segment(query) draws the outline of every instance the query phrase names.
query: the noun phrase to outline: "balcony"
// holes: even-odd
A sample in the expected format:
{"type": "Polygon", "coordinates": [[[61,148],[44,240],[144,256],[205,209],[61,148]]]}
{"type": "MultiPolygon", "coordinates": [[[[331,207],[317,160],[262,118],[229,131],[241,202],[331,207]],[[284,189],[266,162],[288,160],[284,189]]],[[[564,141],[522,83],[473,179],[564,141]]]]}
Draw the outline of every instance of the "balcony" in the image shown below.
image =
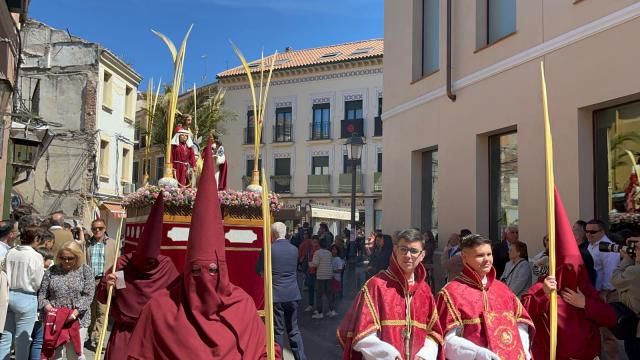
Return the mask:
{"type": "Polygon", "coordinates": [[[308,125],[310,130],[309,135],[309,140],[331,140],[331,122],[326,122],[324,123],[317,124],[311,123],[308,125]]]}
{"type": "Polygon", "coordinates": [[[373,191],[376,192],[382,192],[383,188],[382,177],[382,172],[376,172],[373,174],[374,182],[374,186],[373,191]]]}
{"type": "Polygon", "coordinates": [[[275,192],[280,194],[287,193],[291,193],[291,183],[292,175],[274,175],[270,177],[272,181],[272,186],[271,190],[275,192]]]}
{"type": "Polygon", "coordinates": [[[356,133],[361,136],[364,136],[364,126],[363,128],[364,120],[362,119],[351,119],[349,120],[341,120],[341,138],[350,138],[352,135],[352,133],[356,133]]]}
{"type": "MultiPolygon", "coordinates": [[[[352,187],[352,173],[348,173],[344,174],[339,174],[339,193],[351,193],[352,187]]],[[[356,193],[363,193],[363,180],[362,173],[358,172],[356,174],[356,193]]]]}
{"type": "Polygon", "coordinates": [[[293,130],[293,126],[290,124],[286,124],[288,125],[280,126],[274,125],[272,129],[273,139],[273,143],[290,143],[294,141],[293,130]]]}
{"type": "MultiPolygon", "coordinates": [[[[248,127],[243,129],[243,144],[248,145],[254,144],[255,135],[255,131],[253,127],[248,127]]],[[[260,133],[262,134],[260,143],[264,145],[264,130],[260,133]]]]}
{"type": "Polygon", "coordinates": [[[330,193],[330,175],[308,175],[308,184],[307,193],[330,193]]]}
{"type": "Polygon", "coordinates": [[[374,119],[374,137],[381,137],[383,134],[383,128],[381,116],[376,116],[374,119]]]}

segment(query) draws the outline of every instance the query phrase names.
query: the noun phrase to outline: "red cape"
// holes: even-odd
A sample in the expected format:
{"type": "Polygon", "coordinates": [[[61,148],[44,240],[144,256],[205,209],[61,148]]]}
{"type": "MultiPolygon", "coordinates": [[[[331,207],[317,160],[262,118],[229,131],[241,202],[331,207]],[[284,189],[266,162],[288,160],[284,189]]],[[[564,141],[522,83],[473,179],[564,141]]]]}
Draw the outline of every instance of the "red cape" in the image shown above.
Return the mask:
{"type": "Polygon", "coordinates": [[[219,172],[220,170],[219,178],[218,191],[221,191],[226,190],[227,186],[227,163],[226,160],[223,164],[219,165],[219,172]]]}
{"type": "MultiPolygon", "coordinates": [[[[141,272],[132,263],[132,254],[127,254],[120,257],[116,266],[117,271],[123,270],[126,288],[114,290],[110,315],[114,322],[106,351],[105,358],[115,360],[126,359],[131,334],[145,305],[154,297],[168,294],[168,289],[175,281],[179,274],[170,258],[162,255],[156,257],[159,263],[157,267],[147,272],[141,272]]],[[[106,303],[108,291],[105,275],[101,281],[96,291],[96,296],[99,302],[106,303]]],[[[111,268],[105,273],[110,274],[111,268]]]]}
{"type": "Polygon", "coordinates": [[[439,359],[444,359],[442,332],[439,323],[434,299],[430,288],[426,281],[426,271],[423,265],[419,264],[415,273],[415,285],[409,286],[392,254],[389,268],[385,271],[381,271],[365,283],[337,330],[337,337],[343,348],[343,359],[363,359],[362,354],[353,350],[353,345],[371,333],[376,333],[381,340],[392,345],[404,356],[409,353],[407,358],[414,359],[417,352],[423,347],[427,337],[432,338],[439,346],[439,359]],[[410,312],[411,316],[410,320],[411,338],[408,350],[404,339],[407,326],[405,298],[411,294],[410,312]]]}
{"type": "Polygon", "coordinates": [[[518,328],[519,323],[527,324],[530,329],[529,333],[535,332],[533,322],[518,299],[504,283],[496,280],[494,267],[487,276],[487,284],[483,285],[481,279],[477,274],[465,264],[462,274],[445,285],[438,294],[437,303],[441,326],[445,335],[454,328],[461,328],[463,337],[477,345],[490,350],[499,355],[504,359],[516,359],[525,358],[518,328]]]}

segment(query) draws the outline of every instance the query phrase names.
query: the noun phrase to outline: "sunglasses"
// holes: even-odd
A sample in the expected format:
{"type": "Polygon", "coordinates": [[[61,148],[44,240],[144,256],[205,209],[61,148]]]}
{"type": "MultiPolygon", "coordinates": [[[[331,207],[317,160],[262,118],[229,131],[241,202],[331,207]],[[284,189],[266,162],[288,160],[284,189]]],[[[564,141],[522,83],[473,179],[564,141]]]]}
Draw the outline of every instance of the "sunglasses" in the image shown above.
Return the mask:
{"type": "Polygon", "coordinates": [[[63,256],[59,256],[58,259],[64,262],[68,262],[75,261],[76,259],[75,257],[71,256],[72,257],[63,256]]]}
{"type": "Polygon", "coordinates": [[[423,250],[419,250],[415,248],[411,248],[403,246],[398,247],[398,248],[401,254],[405,255],[408,253],[409,253],[414,256],[419,254],[422,253],[423,250]]]}
{"type": "Polygon", "coordinates": [[[94,227],[93,226],[92,231],[101,231],[105,229],[104,227],[94,227]]]}
{"type": "Polygon", "coordinates": [[[596,234],[600,232],[602,230],[586,230],[585,232],[588,234],[596,234]]]}

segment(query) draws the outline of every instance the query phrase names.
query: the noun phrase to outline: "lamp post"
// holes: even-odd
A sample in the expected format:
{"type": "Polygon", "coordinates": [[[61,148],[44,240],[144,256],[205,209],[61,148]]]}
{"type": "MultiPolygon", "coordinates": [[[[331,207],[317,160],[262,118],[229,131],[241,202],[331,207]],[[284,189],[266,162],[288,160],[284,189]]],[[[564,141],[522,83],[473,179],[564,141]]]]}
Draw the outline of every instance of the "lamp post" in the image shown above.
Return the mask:
{"type": "Polygon", "coordinates": [[[347,153],[347,157],[351,164],[352,179],[351,194],[351,237],[355,240],[356,232],[356,222],[355,218],[356,206],[356,172],[357,164],[360,160],[362,155],[362,151],[365,144],[364,139],[356,133],[352,133],[352,136],[346,141],[345,145],[347,153]]]}

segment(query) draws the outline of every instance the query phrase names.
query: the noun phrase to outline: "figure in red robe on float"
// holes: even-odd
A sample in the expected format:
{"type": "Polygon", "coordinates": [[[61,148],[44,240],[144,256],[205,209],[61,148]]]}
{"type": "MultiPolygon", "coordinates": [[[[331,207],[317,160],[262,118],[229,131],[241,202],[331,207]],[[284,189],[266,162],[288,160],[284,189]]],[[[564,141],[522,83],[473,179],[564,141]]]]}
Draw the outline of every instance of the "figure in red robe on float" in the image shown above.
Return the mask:
{"type": "Polygon", "coordinates": [[[215,181],[211,140],[204,152],[204,165],[197,196],[193,210],[184,270],[177,283],[168,294],[154,297],[144,308],[129,343],[128,359],[143,360],[172,360],[176,359],[207,360],[216,359],[233,360],[266,358],[266,340],[265,327],[258,315],[257,309],[251,297],[243,290],[230,282],[225,253],[225,239],[221,213],[215,181]]]}
{"type": "Polygon", "coordinates": [[[533,285],[523,297],[523,304],[533,319],[535,325],[538,330],[533,340],[532,353],[535,360],[550,359],[549,310],[549,295],[552,289],[559,290],[558,303],[558,338],[556,352],[557,359],[592,360],[600,355],[601,347],[601,340],[600,327],[610,327],[616,324],[617,318],[615,310],[601,299],[590,280],[574,237],[572,227],[568,220],[561,198],[555,190],[556,252],[556,277],[546,276],[533,285]]]}
{"type": "Polygon", "coordinates": [[[445,356],[449,359],[463,360],[484,359],[520,360],[531,359],[530,350],[530,340],[535,332],[533,322],[518,299],[506,285],[496,279],[496,273],[493,264],[491,241],[477,234],[464,236],[460,245],[462,250],[461,254],[464,265],[463,272],[456,278],[444,286],[437,296],[437,305],[441,326],[445,335],[445,356]]]}
{"type": "Polygon", "coordinates": [[[171,148],[172,148],[171,155],[171,160],[175,174],[175,178],[181,186],[185,186],[189,185],[190,181],[188,174],[190,169],[195,169],[196,164],[194,143],[191,139],[190,132],[183,129],[177,132],[172,139],[171,148]]]}
{"type": "Polygon", "coordinates": [[[419,360],[444,359],[442,348],[443,341],[432,291],[426,281],[426,271],[422,263],[424,256],[424,239],[420,231],[409,229],[399,233],[397,243],[391,256],[389,268],[380,272],[366,282],[339,326],[337,333],[338,339],[343,348],[343,359],[358,359],[419,360]]]}
{"type": "MultiPolygon", "coordinates": [[[[120,256],[117,262],[116,269],[124,279],[125,287],[120,289],[113,288],[111,314],[113,324],[105,356],[106,360],[117,360],[126,359],[130,337],[137,322],[143,307],[155,296],[168,294],[168,288],[177,278],[179,274],[170,258],[160,254],[160,246],[162,238],[163,208],[164,203],[162,192],[160,192],[151,210],[135,252],[120,256]]],[[[108,288],[116,283],[117,276],[109,269],[101,281],[96,291],[96,297],[103,305],[107,300],[108,288]]]]}

